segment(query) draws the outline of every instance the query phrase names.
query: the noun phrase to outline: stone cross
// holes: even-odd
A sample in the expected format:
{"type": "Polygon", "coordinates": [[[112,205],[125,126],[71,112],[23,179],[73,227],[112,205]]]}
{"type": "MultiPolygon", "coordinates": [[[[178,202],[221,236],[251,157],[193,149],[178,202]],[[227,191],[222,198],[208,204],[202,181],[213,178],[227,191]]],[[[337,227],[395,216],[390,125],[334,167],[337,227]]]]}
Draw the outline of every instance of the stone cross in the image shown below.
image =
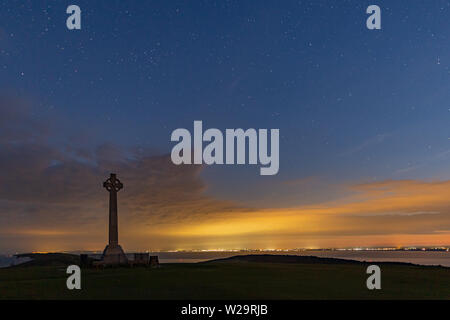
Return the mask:
{"type": "Polygon", "coordinates": [[[109,246],[112,247],[118,246],[118,225],[117,194],[123,187],[123,185],[118,178],[117,180],[116,174],[111,173],[109,178],[103,183],[103,187],[108,191],[110,195],[109,204],[109,246]]]}

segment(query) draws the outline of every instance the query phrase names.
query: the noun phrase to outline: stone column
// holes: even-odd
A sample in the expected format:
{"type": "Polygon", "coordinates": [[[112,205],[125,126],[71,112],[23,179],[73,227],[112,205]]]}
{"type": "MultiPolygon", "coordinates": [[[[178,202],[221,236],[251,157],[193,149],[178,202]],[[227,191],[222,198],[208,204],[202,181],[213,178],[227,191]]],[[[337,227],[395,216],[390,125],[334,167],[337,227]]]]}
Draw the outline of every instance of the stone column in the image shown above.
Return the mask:
{"type": "Polygon", "coordinates": [[[103,187],[109,191],[109,243],[104,250],[102,259],[105,264],[117,265],[118,264],[127,264],[127,258],[118,242],[118,221],[117,198],[117,194],[123,187],[123,185],[118,178],[117,180],[116,174],[110,174],[110,178],[103,183],[103,187]]]}

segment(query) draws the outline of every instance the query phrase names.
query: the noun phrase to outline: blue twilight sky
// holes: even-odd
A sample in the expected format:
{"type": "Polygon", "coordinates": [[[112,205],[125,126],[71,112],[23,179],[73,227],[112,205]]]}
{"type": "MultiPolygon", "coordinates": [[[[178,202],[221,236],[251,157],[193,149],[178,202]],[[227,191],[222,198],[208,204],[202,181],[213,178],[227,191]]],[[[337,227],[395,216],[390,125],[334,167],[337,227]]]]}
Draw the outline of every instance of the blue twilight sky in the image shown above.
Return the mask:
{"type": "MultiPolygon", "coordinates": [[[[93,161],[86,154],[105,145],[116,147],[121,158],[133,149],[156,155],[168,154],[171,150],[170,133],[177,128],[187,128],[192,131],[194,120],[202,120],[205,128],[280,128],[280,170],[278,175],[270,177],[259,176],[259,166],[219,166],[204,168],[201,172],[206,195],[251,206],[286,207],[339,198],[344,186],[392,179],[445,180],[450,178],[450,2],[441,0],[427,1],[325,1],[82,1],[8,1],[0,2],[0,96],[26,105],[26,120],[48,130],[44,145],[78,163],[93,161]],[[82,11],[82,30],[70,32],[66,27],[66,7],[71,4],[79,5],[82,11]],[[380,5],[382,12],[382,30],[366,29],[366,7],[371,4],[380,5]],[[294,191],[291,183],[297,185],[309,182],[294,191]]],[[[49,167],[61,165],[61,158],[48,156],[49,167]]],[[[10,145],[15,139],[5,138],[10,145]]],[[[3,103],[8,109],[14,104],[3,103]]]]}

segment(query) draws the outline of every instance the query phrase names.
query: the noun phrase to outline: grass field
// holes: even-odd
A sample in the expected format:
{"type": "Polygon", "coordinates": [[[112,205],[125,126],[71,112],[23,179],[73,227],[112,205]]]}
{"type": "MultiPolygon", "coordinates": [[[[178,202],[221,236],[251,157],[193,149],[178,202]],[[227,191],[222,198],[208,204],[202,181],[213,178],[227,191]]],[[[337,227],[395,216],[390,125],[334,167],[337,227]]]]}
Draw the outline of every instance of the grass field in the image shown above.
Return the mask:
{"type": "Polygon", "coordinates": [[[63,266],[35,266],[0,269],[0,299],[450,299],[450,269],[438,267],[422,267],[409,265],[379,264],[382,270],[382,289],[370,291],[366,287],[366,264],[323,264],[228,262],[194,264],[163,264],[160,268],[154,269],[141,267],[106,269],[102,270],[90,269],[82,269],[82,289],[69,291],[66,287],[67,275],[63,266]]]}

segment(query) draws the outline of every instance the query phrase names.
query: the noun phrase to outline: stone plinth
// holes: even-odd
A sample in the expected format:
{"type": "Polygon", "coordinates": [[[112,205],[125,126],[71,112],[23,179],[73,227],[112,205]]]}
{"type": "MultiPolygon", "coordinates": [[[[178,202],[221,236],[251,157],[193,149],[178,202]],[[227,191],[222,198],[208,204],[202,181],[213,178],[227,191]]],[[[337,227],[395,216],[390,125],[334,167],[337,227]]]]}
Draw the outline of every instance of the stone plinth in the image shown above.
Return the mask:
{"type": "Polygon", "coordinates": [[[128,260],[123,250],[120,245],[107,245],[103,253],[102,261],[107,265],[124,265],[128,263],[128,260]]]}

